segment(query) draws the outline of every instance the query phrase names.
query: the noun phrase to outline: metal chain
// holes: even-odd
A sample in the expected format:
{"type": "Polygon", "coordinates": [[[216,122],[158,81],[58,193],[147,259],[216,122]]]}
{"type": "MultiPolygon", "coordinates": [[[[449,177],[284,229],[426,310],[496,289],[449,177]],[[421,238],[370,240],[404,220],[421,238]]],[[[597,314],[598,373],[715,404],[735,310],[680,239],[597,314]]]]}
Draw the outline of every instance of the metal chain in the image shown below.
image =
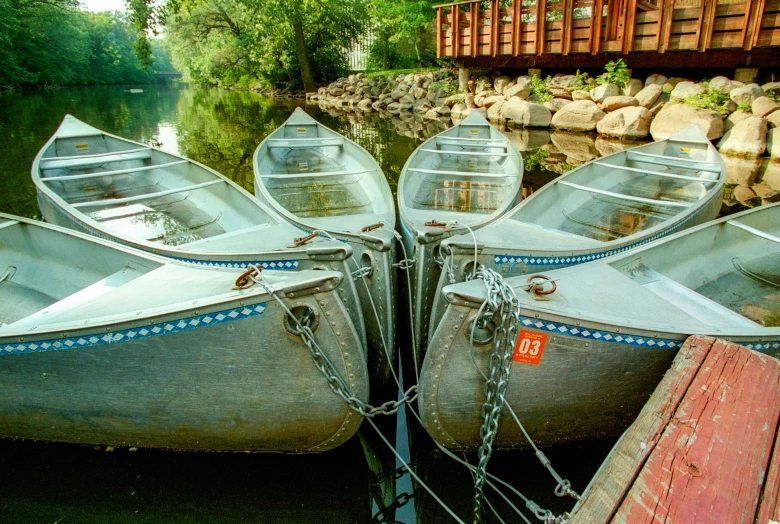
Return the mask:
{"type": "Polygon", "coordinates": [[[485,311],[497,318],[498,324],[493,337],[493,349],[488,360],[489,372],[484,388],[486,398],[482,408],[483,424],[480,429],[481,444],[478,450],[478,464],[475,470],[474,519],[475,524],[482,521],[482,504],[484,497],[484,487],[487,475],[486,468],[492,453],[492,446],[498,430],[498,421],[505,401],[505,397],[512,360],[513,346],[517,336],[518,328],[519,302],[512,287],[505,283],[501,275],[491,269],[479,267],[476,272],[476,278],[483,280],[487,289],[485,311]]]}
{"type": "Polygon", "coordinates": [[[356,281],[359,280],[365,276],[370,276],[374,269],[370,266],[366,266],[352,272],[351,273],[352,278],[356,281]]]}
{"type": "Polygon", "coordinates": [[[394,519],[388,520],[387,516],[396,510],[406,505],[412,500],[416,498],[416,494],[412,493],[403,492],[391,503],[384,508],[378,510],[377,514],[374,515],[371,522],[378,524],[392,524],[399,523],[401,522],[394,519]]]}
{"type": "Polygon", "coordinates": [[[371,418],[377,415],[391,415],[397,412],[402,405],[416,401],[417,395],[417,385],[412,386],[404,392],[403,398],[386,402],[379,406],[373,406],[357,398],[338,371],[319,347],[309,326],[302,324],[292,313],[286,305],[276,294],[274,289],[261,278],[259,271],[249,276],[252,280],[262,286],[283,308],[295,323],[296,332],[302,339],[310,351],[315,365],[325,377],[330,388],[345,401],[350,408],[366,417],[371,418]]]}
{"type": "Polygon", "coordinates": [[[392,266],[403,270],[407,270],[415,266],[415,259],[404,259],[396,263],[393,263],[392,266]]]}

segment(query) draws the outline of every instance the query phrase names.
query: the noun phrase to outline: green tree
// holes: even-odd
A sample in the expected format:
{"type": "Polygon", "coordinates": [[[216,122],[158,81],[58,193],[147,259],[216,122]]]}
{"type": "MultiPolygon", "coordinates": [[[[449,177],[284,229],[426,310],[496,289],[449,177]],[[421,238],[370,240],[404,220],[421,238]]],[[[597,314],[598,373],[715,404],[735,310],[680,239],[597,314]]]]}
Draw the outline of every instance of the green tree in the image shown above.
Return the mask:
{"type": "Polygon", "coordinates": [[[382,69],[387,69],[392,66],[389,62],[393,44],[404,42],[410,43],[414,50],[418,65],[422,66],[422,58],[420,49],[425,40],[425,35],[430,30],[431,22],[435,15],[435,11],[432,6],[432,2],[415,0],[371,0],[371,18],[377,38],[380,43],[382,55],[382,69]]]}
{"type": "Polygon", "coordinates": [[[345,60],[345,49],[365,30],[367,17],[365,0],[301,0],[293,2],[282,0],[171,0],[160,8],[151,7],[150,0],[131,0],[132,20],[147,20],[146,25],[137,22],[135,26],[145,31],[155,20],[165,20],[171,39],[174,62],[187,67],[191,78],[195,80],[231,84],[243,77],[254,76],[274,86],[286,83],[312,91],[318,83],[332,79],[335,73],[342,73],[345,60]]]}

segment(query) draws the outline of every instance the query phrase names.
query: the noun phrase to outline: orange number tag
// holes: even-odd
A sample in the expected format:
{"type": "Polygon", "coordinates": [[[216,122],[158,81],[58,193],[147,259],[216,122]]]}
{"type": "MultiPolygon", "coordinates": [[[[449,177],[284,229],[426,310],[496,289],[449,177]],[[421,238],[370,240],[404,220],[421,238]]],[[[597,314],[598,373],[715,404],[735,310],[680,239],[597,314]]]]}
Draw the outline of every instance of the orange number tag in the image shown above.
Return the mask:
{"type": "Polygon", "coordinates": [[[547,338],[547,334],[525,330],[521,330],[518,336],[513,357],[513,361],[527,364],[538,365],[540,362],[547,338]]]}

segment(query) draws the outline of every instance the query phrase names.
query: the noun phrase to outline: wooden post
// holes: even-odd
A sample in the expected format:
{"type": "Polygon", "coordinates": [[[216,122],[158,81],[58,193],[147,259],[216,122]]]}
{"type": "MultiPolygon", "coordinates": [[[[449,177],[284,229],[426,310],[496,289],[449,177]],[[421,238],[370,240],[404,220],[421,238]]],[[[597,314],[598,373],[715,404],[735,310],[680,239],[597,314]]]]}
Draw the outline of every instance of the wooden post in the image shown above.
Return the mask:
{"type": "Polygon", "coordinates": [[[603,18],[603,0],[594,0],[594,8],[591,19],[591,37],[590,45],[591,53],[595,55],[599,52],[600,48],[601,35],[603,18]]]}
{"type": "Polygon", "coordinates": [[[571,34],[573,22],[573,0],[563,0],[562,13],[561,52],[564,56],[569,54],[571,41],[571,34]]]}
{"type": "Polygon", "coordinates": [[[470,4],[470,37],[471,57],[477,57],[478,41],[478,28],[479,2],[474,2],[470,4]]]}
{"type": "Polygon", "coordinates": [[[442,8],[440,6],[437,10],[437,58],[442,58],[442,47],[443,49],[442,40],[443,36],[442,27],[442,8]]]}
{"type": "Polygon", "coordinates": [[[451,36],[452,38],[453,58],[456,58],[460,56],[460,10],[458,5],[453,5],[451,15],[451,27],[452,31],[451,36]]]}
{"type": "Polygon", "coordinates": [[[547,4],[547,0],[537,0],[536,5],[536,39],[535,46],[537,55],[541,55],[544,53],[545,31],[546,18],[547,4]]]}
{"type": "Polygon", "coordinates": [[[755,1],[749,0],[746,7],[747,11],[746,16],[748,16],[746,23],[743,27],[742,42],[743,40],[743,49],[747,51],[751,50],[753,46],[757,44],[758,39],[761,27],[761,22],[763,15],[765,0],[759,0],[755,1]]]}
{"type": "Polygon", "coordinates": [[[637,7],[637,0],[628,0],[627,5],[627,11],[625,14],[625,21],[624,32],[625,38],[623,44],[623,52],[627,54],[632,51],[637,7]]]}
{"type": "Polygon", "coordinates": [[[664,0],[664,6],[662,12],[661,24],[659,29],[658,36],[659,41],[658,46],[658,52],[663,53],[667,50],[669,42],[674,8],[674,0],[664,0]]]}
{"type": "Polygon", "coordinates": [[[499,43],[500,19],[500,9],[499,0],[492,0],[491,19],[491,32],[490,47],[491,45],[490,53],[493,57],[497,56],[499,43]]]}
{"type": "Polygon", "coordinates": [[[699,52],[705,52],[710,46],[714,22],[717,6],[716,0],[704,0],[705,4],[705,11],[703,14],[704,24],[699,27],[703,29],[703,34],[699,41],[699,52]]]}
{"type": "Polygon", "coordinates": [[[517,57],[520,53],[521,47],[521,36],[522,2],[521,0],[513,0],[512,28],[511,32],[512,36],[512,55],[517,57]]]}

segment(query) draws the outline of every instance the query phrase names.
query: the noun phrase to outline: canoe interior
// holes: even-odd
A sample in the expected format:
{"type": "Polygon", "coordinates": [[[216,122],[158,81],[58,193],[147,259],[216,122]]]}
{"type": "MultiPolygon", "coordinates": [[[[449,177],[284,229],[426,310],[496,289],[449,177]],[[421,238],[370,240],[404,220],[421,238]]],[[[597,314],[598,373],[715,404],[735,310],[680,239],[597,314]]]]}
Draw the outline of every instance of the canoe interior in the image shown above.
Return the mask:
{"type": "Polygon", "coordinates": [[[0,224],[0,311],[0,329],[8,326],[12,328],[37,315],[41,321],[54,317],[56,311],[60,312],[97,297],[158,267],[154,261],[135,256],[126,252],[107,248],[101,245],[44,228],[4,220],[0,224]]]}
{"type": "Polygon", "coordinates": [[[58,138],[45,150],[40,163],[40,176],[47,188],[90,218],[111,234],[133,241],[147,241],[170,246],[186,245],[204,239],[268,223],[270,216],[249,197],[211,171],[175,156],[103,134],[89,136],[58,138]]]}
{"type": "Polygon", "coordinates": [[[647,289],[660,296],[692,316],[722,327],[776,327],[780,326],[780,254],[780,206],[773,206],[707,227],[646,250],[635,256],[616,261],[611,265],[647,289]],[[775,241],[740,228],[738,223],[771,235],[775,241]]]}
{"type": "Polygon", "coordinates": [[[684,141],[678,142],[670,139],[631,150],[620,152],[587,164],[569,173],[521,205],[507,218],[517,222],[530,223],[549,230],[555,235],[561,233],[606,242],[636,234],[673,219],[704,198],[717,186],[721,177],[721,164],[708,144],[684,141]],[[669,162],[664,161],[660,156],[671,157],[669,162]],[[588,192],[584,187],[601,191],[588,192]],[[624,198],[637,197],[646,201],[624,198]],[[566,183],[581,186],[576,188],[566,183]]]}
{"type": "Polygon", "coordinates": [[[394,207],[383,173],[374,159],[366,152],[340,135],[312,121],[309,123],[285,123],[269,137],[264,150],[256,158],[256,176],[271,197],[278,205],[297,217],[330,229],[340,221],[327,220],[333,217],[363,216],[366,222],[376,223],[377,219],[394,220],[394,207]]]}
{"type": "Polygon", "coordinates": [[[403,188],[407,213],[421,222],[432,220],[454,220],[471,225],[482,222],[489,216],[506,207],[507,201],[515,198],[522,175],[521,159],[505,137],[497,130],[486,123],[460,124],[430,139],[417,150],[407,166],[403,188]]]}

